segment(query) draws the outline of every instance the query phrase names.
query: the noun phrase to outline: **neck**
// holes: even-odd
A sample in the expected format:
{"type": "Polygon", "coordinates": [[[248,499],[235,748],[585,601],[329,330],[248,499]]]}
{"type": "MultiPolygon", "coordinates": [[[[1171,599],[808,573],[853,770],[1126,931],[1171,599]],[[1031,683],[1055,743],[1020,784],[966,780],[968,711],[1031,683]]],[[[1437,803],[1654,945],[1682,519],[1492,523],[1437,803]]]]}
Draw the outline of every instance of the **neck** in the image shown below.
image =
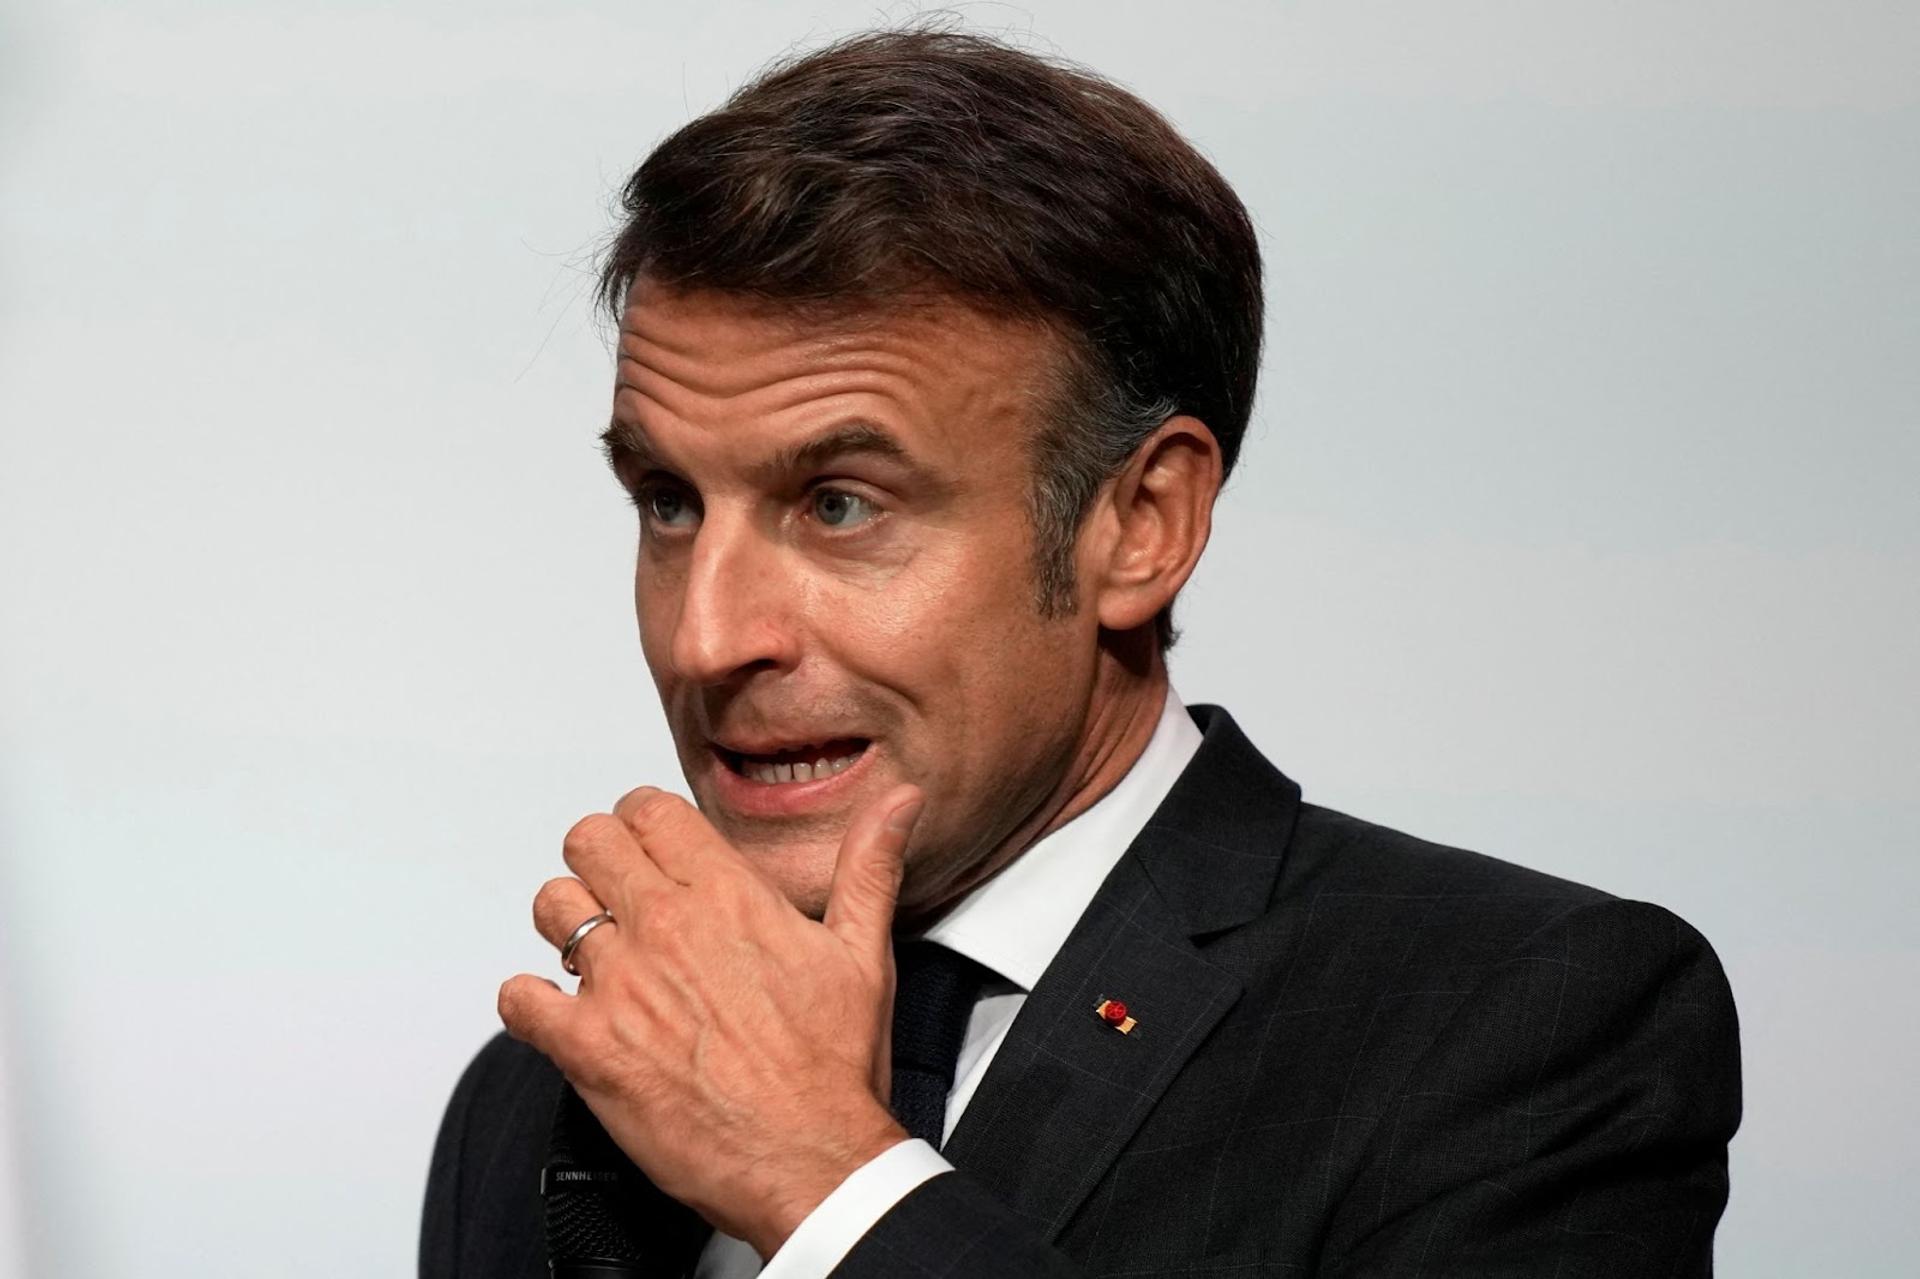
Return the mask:
{"type": "Polygon", "coordinates": [[[1155,643],[1149,654],[1122,653],[1103,647],[1096,670],[1088,711],[1064,772],[1055,787],[990,854],[971,861],[965,873],[938,887],[932,903],[902,910],[901,921],[910,931],[929,927],[975,889],[1009,865],[1035,843],[1089,809],[1121,781],[1142,755],[1157,726],[1169,687],[1167,669],[1155,643]]]}

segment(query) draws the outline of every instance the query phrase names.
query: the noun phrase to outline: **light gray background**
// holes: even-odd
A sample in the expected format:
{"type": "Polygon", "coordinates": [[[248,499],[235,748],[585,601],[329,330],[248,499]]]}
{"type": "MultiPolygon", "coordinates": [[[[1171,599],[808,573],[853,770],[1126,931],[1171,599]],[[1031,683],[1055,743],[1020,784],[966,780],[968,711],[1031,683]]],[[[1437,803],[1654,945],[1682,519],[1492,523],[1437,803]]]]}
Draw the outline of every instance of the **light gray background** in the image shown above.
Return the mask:
{"type": "MultiPolygon", "coordinates": [[[[0,919],[12,1268],[67,1277],[409,1274],[430,1139],[457,1072],[494,1027],[495,987],[516,970],[557,971],[527,912],[571,822],[643,781],[678,780],[638,650],[630,607],[631,514],[593,451],[609,397],[609,357],[586,300],[611,189],[647,148],[782,49],[906,11],[862,4],[44,4],[0,12],[0,919]]],[[[1748,1103],[1718,1255],[1728,1275],[1910,1275],[1916,1254],[1916,928],[1920,411],[1920,34],[1910,0],[1114,4],[970,5],[968,20],[1082,60],[1143,92],[1214,158],[1254,211],[1269,261],[1269,360],[1251,441],[1186,607],[1174,678],[1188,701],[1221,700],[1315,801],[1677,909],[1719,946],[1743,1014],[1748,1103]]]]}

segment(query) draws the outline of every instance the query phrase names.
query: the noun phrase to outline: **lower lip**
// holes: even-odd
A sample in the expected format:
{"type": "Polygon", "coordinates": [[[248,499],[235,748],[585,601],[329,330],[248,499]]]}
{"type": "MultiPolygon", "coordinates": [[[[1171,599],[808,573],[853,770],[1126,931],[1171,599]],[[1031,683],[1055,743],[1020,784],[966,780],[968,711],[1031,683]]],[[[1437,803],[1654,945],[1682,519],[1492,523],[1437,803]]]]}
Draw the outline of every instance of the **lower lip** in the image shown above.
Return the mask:
{"type": "Polygon", "coordinates": [[[722,806],[741,815],[759,817],[790,817],[817,811],[839,802],[845,791],[857,784],[857,775],[862,774],[874,752],[873,743],[867,745],[847,768],[830,776],[803,782],[760,782],[734,771],[716,750],[710,748],[709,753],[716,778],[717,797],[722,806]]]}

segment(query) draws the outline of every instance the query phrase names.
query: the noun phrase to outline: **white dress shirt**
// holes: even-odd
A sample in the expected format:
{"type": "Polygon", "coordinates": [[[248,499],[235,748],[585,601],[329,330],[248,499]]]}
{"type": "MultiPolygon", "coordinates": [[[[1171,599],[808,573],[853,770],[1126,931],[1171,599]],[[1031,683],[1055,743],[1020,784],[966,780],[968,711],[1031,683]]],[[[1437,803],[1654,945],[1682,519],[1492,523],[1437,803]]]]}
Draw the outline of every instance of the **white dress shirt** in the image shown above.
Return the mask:
{"type": "MultiPolygon", "coordinates": [[[[928,931],[925,936],[985,966],[1002,979],[987,986],[973,1007],[945,1110],[942,1144],[950,1137],[1027,995],[1054,958],[1110,870],[1159,807],[1201,743],[1201,734],[1170,687],[1157,724],[1144,751],[1117,785],[1083,813],[1036,842],[1003,871],[970,894],[928,931]]],[[[887,1211],[919,1184],[953,1167],[928,1142],[912,1138],[894,1145],[855,1171],[809,1214],[764,1268],[751,1245],[716,1231],[700,1258],[695,1279],[824,1279],[887,1211]]]]}

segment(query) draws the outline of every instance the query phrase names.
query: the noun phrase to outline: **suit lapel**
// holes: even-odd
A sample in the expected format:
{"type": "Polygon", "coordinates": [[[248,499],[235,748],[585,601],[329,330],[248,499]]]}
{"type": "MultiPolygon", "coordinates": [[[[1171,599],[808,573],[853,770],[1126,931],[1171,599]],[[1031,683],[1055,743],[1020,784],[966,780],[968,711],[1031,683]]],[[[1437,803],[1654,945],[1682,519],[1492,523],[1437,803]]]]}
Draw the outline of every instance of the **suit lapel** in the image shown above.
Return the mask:
{"type": "Polygon", "coordinates": [[[1206,961],[1192,939],[1236,927],[1265,910],[1297,808],[1299,789],[1271,768],[1219,708],[1193,707],[1204,742],[1162,806],[1115,866],[1021,1009],[943,1152],[1053,1240],[1113,1163],[1180,1070],[1242,993],[1240,981],[1206,961]],[[1125,1035],[1103,1022],[1094,1009],[1104,997],[1124,1000],[1138,1025],[1125,1035]]]}

